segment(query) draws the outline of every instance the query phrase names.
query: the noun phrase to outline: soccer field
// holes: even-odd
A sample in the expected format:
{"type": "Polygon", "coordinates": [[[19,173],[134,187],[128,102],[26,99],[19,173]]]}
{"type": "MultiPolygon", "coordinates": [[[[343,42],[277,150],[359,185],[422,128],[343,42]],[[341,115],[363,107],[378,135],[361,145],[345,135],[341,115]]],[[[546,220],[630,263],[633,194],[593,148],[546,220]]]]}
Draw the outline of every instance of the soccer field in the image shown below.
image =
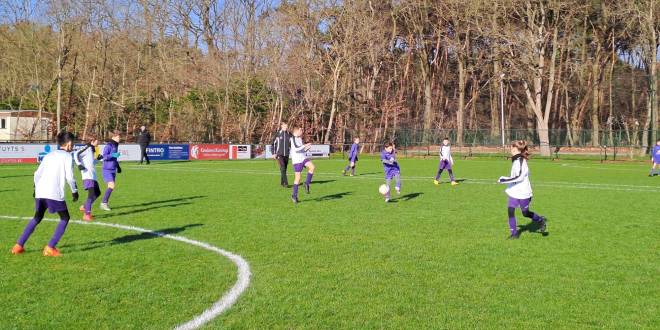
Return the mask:
{"type": "MultiPolygon", "coordinates": [[[[279,186],[279,171],[273,161],[156,163],[148,167],[125,163],[111,201],[111,213],[94,208],[97,222],[134,226],[204,242],[243,257],[249,264],[251,275],[249,285],[232,307],[207,324],[207,328],[263,329],[268,328],[520,328],[660,328],[660,177],[649,178],[647,163],[602,164],[590,161],[551,161],[532,158],[529,164],[534,195],[531,209],[548,218],[548,235],[536,234],[517,210],[518,222],[524,232],[519,240],[508,240],[505,186],[494,183],[500,175],[509,175],[510,161],[502,159],[457,160],[454,169],[462,184],[452,187],[445,181],[438,187],[431,181],[437,167],[437,159],[401,159],[403,192],[387,205],[377,191],[384,178],[379,160],[366,157],[359,162],[356,177],[341,177],[345,161],[339,159],[315,160],[317,169],[309,196],[302,192],[298,206],[290,201],[291,190],[279,186]]],[[[155,235],[110,227],[71,223],[59,246],[62,258],[45,258],[40,255],[56,224],[43,221],[26,245],[27,253],[15,257],[8,252],[27,222],[13,218],[33,215],[32,182],[33,165],[0,166],[0,238],[3,250],[0,254],[0,328],[59,328],[64,329],[171,328],[191,320],[218,301],[238,281],[238,269],[231,260],[199,247],[155,235]]],[[[73,219],[80,220],[79,203],[72,203],[69,193],[67,202],[73,219]]]]}

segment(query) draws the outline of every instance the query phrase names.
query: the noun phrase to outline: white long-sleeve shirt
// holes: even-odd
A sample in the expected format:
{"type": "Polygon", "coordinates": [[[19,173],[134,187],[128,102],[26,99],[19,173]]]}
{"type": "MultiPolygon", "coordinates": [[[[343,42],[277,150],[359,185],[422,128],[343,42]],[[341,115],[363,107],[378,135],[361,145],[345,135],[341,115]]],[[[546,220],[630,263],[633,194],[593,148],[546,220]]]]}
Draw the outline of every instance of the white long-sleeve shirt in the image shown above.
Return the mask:
{"type": "Polygon", "coordinates": [[[532,197],[532,191],[531,184],[529,180],[529,170],[526,159],[520,155],[517,155],[512,158],[512,165],[510,177],[501,177],[498,183],[507,184],[507,187],[505,191],[510,197],[518,199],[527,199],[532,197]]]}
{"type": "Polygon", "coordinates": [[[35,198],[48,199],[59,201],[64,201],[65,196],[64,191],[65,183],[68,183],[73,193],[77,192],[76,182],[73,173],[73,162],[71,154],[63,150],[56,150],[46,154],[37,170],[34,174],[35,194],[35,198]]]}
{"type": "Polygon", "coordinates": [[[442,145],[440,148],[439,154],[440,156],[440,160],[448,160],[452,165],[453,163],[453,159],[451,155],[451,149],[449,145],[445,146],[446,145],[442,145]]]}
{"type": "Polygon", "coordinates": [[[290,140],[291,141],[290,156],[293,164],[298,164],[303,163],[307,156],[307,152],[303,143],[302,138],[293,136],[290,140]]]}
{"type": "Polygon", "coordinates": [[[74,153],[73,158],[76,165],[82,165],[86,168],[80,172],[83,180],[97,180],[96,174],[96,170],[95,166],[96,162],[94,155],[94,147],[90,145],[87,145],[80,150],[74,153]]]}

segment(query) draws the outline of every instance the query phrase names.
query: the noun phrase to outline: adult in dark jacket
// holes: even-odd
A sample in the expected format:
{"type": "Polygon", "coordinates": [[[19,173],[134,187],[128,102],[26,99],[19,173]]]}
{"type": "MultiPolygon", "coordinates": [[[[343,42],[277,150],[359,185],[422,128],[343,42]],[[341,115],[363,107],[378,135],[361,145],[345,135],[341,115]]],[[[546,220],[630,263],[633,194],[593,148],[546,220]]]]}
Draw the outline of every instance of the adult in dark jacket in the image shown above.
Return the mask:
{"type": "Polygon", "coordinates": [[[149,132],[147,131],[145,126],[141,126],[137,137],[137,141],[140,147],[141,151],[141,157],[140,164],[142,164],[145,159],[148,166],[150,162],[150,161],[148,157],[146,149],[150,143],[151,141],[151,136],[149,132]]]}
{"type": "Polygon", "coordinates": [[[272,148],[273,158],[277,160],[280,167],[281,175],[281,183],[280,183],[283,187],[288,188],[287,168],[289,160],[289,156],[291,145],[290,139],[292,136],[290,132],[288,132],[288,127],[287,123],[282,122],[280,130],[276,134],[273,143],[272,148]]]}

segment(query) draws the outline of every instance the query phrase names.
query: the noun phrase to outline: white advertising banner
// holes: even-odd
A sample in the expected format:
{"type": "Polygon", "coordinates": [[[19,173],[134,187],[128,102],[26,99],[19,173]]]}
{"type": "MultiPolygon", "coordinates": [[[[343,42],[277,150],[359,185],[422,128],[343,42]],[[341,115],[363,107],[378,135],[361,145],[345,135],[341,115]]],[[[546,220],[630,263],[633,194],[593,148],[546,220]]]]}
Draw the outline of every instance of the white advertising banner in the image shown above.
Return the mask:
{"type": "Polygon", "coordinates": [[[37,163],[38,159],[42,158],[44,155],[53,150],[57,150],[57,144],[0,144],[0,163],[37,163]]]}
{"type": "Polygon", "coordinates": [[[328,158],[330,155],[330,146],[328,145],[323,145],[313,144],[306,154],[312,158],[328,158]]]}
{"type": "Polygon", "coordinates": [[[251,145],[230,145],[230,148],[229,159],[233,160],[250,159],[251,159],[251,145]]]}

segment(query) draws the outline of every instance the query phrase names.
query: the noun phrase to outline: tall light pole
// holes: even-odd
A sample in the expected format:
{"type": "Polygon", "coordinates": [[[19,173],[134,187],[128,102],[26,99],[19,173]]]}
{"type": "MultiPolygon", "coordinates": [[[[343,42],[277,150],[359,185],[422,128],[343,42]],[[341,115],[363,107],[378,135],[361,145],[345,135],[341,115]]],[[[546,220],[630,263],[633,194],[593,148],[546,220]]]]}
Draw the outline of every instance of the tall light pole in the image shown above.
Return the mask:
{"type": "Polygon", "coordinates": [[[501,114],[500,112],[501,118],[501,140],[503,149],[505,148],[505,144],[504,125],[504,105],[503,84],[503,77],[504,79],[505,75],[503,72],[500,76],[500,98],[501,114]]]}

